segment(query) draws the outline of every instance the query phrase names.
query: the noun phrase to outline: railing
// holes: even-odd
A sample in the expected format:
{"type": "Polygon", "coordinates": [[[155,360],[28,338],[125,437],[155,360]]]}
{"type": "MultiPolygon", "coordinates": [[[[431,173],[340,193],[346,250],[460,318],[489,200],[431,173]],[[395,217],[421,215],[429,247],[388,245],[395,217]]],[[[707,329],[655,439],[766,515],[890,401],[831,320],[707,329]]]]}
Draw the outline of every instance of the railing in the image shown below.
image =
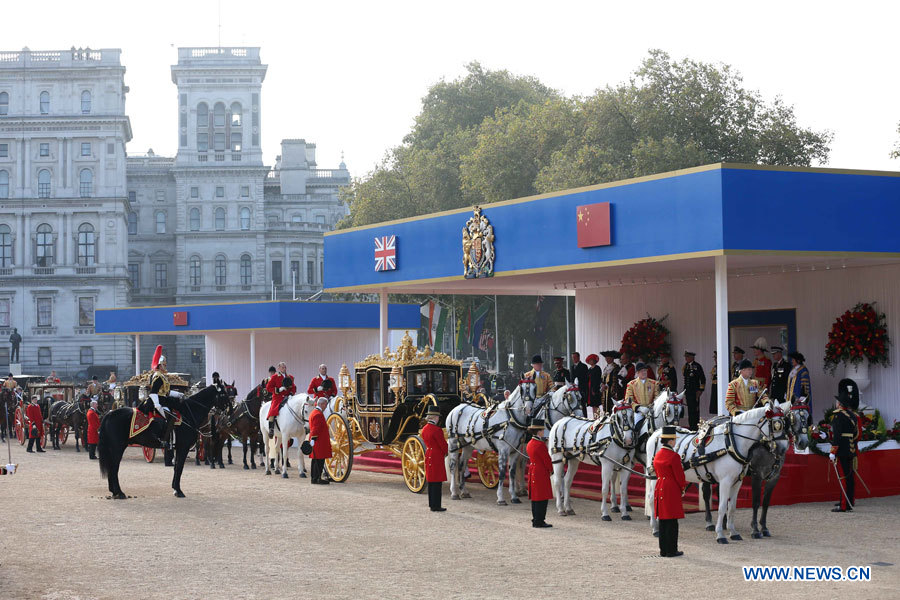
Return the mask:
{"type": "Polygon", "coordinates": [[[13,275],[14,269],[12,268],[0,268],[0,276],[9,276],[13,275]]]}
{"type": "Polygon", "coordinates": [[[34,267],[33,271],[35,275],[54,275],[54,267],[34,267]]]}
{"type": "Polygon", "coordinates": [[[120,49],[110,49],[92,50],[88,48],[73,48],[68,50],[54,51],[32,51],[28,50],[0,52],[0,68],[15,68],[28,67],[37,68],[46,67],[50,68],[70,66],[87,62],[119,65],[120,49]]]}
{"type": "Polygon", "coordinates": [[[96,267],[76,267],[75,271],[77,275],[89,275],[96,274],[96,267]]]}
{"type": "Polygon", "coordinates": [[[189,47],[187,48],[178,48],[178,54],[179,64],[190,64],[193,62],[204,62],[234,59],[239,59],[245,61],[249,59],[259,63],[259,47],[189,47]]]}

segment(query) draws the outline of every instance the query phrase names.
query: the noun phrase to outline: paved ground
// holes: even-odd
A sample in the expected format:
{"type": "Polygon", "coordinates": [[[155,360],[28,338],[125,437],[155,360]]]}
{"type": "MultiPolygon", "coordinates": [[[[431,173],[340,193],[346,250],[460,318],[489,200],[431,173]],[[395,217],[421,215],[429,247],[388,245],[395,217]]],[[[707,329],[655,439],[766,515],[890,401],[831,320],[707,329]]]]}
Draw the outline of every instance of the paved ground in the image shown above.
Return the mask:
{"type": "Polygon", "coordinates": [[[598,502],[577,501],[577,517],[550,517],[554,529],[531,529],[529,505],[496,507],[493,493],[472,484],[473,499],[453,502],[445,496],[446,513],[429,513],[425,496],[408,493],[401,477],[357,471],[342,485],[312,486],[292,473],[288,481],[232,466],[223,471],[188,465],[182,482],[187,499],[174,499],[170,489],[170,472],[159,463],[147,464],[136,449],[128,449],[121,474],[123,488],[134,499],[110,501],[96,463],[71,448],[36,456],[15,446],[12,461],[20,463],[20,473],[0,478],[0,504],[5,525],[0,543],[0,598],[45,598],[49,599],[120,598],[407,598],[758,598],[768,595],[789,598],[891,598],[900,585],[900,497],[864,500],[855,514],[831,514],[825,504],[776,507],[770,515],[771,540],[749,540],[750,511],[738,511],[738,527],[747,540],[720,547],[703,527],[702,515],[690,515],[681,524],[681,546],[685,557],[662,560],[646,520],[600,522],[598,502]],[[870,583],[744,583],[741,565],[874,565],[870,583]]]}

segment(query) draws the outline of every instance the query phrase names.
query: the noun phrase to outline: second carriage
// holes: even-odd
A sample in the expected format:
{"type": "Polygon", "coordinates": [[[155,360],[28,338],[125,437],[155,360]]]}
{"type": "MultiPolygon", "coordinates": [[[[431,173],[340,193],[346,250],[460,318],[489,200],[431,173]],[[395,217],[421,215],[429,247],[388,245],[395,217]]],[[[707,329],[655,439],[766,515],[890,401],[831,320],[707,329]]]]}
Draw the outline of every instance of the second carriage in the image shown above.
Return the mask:
{"type": "MultiPolygon", "coordinates": [[[[437,406],[441,414],[439,425],[443,427],[447,414],[464,399],[474,399],[479,395],[476,378],[469,386],[468,378],[462,379],[462,362],[441,353],[432,353],[430,349],[418,351],[407,333],[395,353],[386,348],[383,354],[370,356],[355,364],[355,372],[352,376],[346,365],[342,366],[337,383],[342,395],[336,402],[335,412],[328,417],[333,456],[325,464],[330,477],[337,482],[346,481],[352,469],[354,456],[374,451],[387,451],[400,459],[402,472],[407,487],[416,494],[425,488],[425,447],[420,434],[429,405],[437,406]]],[[[480,478],[487,487],[497,487],[498,473],[495,454],[488,453],[475,458],[480,478]]]]}

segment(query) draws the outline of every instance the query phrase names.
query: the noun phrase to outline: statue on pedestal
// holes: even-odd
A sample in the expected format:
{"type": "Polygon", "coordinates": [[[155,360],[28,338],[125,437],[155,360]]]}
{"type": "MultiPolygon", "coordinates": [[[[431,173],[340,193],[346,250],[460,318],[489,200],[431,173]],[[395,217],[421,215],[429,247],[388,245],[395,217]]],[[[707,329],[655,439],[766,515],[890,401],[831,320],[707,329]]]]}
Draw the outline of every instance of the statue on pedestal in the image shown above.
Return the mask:
{"type": "Polygon", "coordinates": [[[19,347],[22,341],[22,336],[18,333],[17,328],[13,328],[13,333],[9,336],[9,341],[11,345],[10,354],[10,363],[16,363],[20,362],[19,357],[19,347]]]}

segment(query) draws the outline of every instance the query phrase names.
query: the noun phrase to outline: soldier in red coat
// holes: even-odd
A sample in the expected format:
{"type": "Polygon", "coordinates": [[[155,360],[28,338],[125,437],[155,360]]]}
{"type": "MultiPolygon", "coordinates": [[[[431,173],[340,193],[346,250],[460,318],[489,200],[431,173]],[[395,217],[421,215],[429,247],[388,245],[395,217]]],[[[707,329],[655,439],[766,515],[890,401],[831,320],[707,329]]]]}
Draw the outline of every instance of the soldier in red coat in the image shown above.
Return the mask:
{"type": "Polygon", "coordinates": [[[330,480],[327,475],[323,476],[325,460],[332,457],[330,434],[323,411],[327,405],[327,399],[323,397],[318,399],[310,417],[309,425],[310,429],[310,443],[312,447],[311,458],[311,484],[329,484],[330,480]]]}
{"type": "Polygon", "coordinates": [[[312,379],[308,387],[307,394],[316,398],[323,397],[333,397],[336,393],[337,387],[333,379],[327,375],[327,366],[323,364],[318,367],[319,374],[312,379]],[[325,383],[330,381],[330,386],[325,383]]]}
{"type": "Polygon", "coordinates": [[[45,452],[41,446],[41,440],[44,435],[43,415],[40,406],[36,401],[32,401],[27,405],[25,414],[27,434],[29,438],[27,452],[34,452],[33,447],[36,441],[36,451],[40,453],[45,452]]]}
{"type": "Polygon", "coordinates": [[[286,372],[286,365],[283,361],[278,364],[276,373],[270,377],[266,385],[266,389],[272,396],[269,412],[267,416],[269,423],[269,437],[274,437],[274,432],[275,420],[285,399],[288,398],[296,393],[296,387],[293,382],[294,378],[286,372]]]}
{"type": "Polygon", "coordinates": [[[680,456],[674,449],[677,431],[675,426],[664,426],[660,438],[662,443],[653,460],[653,468],[657,477],[654,498],[654,513],[659,520],[659,537],[660,557],[676,557],[684,554],[677,549],[678,531],[678,519],[684,518],[682,498],[686,482],[680,456]]]}
{"type": "Polygon", "coordinates": [[[447,480],[445,464],[445,459],[448,453],[448,445],[442,428],[438,426],[441,415],[439,407],[431,405],[426,414],[427,422],[422,430],[421,435],[426,448],[425,461],[425,476],[428,487],[429,506],[431,511],[438,512],[447,511],[441,506],[442,488],[442,483],[447,480]]]}
{"type": "Polygon", "coordinates": [[[545,423],[541,418],[534,418],[528,428],[532,435],[532,439],[527,443],[526,450],[529,459],[528,476],[528,489],[532,510],[532,526],[536,528],[545,528],[553,526],[545,521],[548,503],[553,497],[551,481],[552,464],[544,435],[545,423]]]}
{"type": "Polygon", "coordinates": [[[96,399],[91,401],[91,405],[87,413],[87,449],[91,460],[97,459],[95,452],[99,439],[99,434],[100,418],[98,408],[98,402],[96,399]]]}

